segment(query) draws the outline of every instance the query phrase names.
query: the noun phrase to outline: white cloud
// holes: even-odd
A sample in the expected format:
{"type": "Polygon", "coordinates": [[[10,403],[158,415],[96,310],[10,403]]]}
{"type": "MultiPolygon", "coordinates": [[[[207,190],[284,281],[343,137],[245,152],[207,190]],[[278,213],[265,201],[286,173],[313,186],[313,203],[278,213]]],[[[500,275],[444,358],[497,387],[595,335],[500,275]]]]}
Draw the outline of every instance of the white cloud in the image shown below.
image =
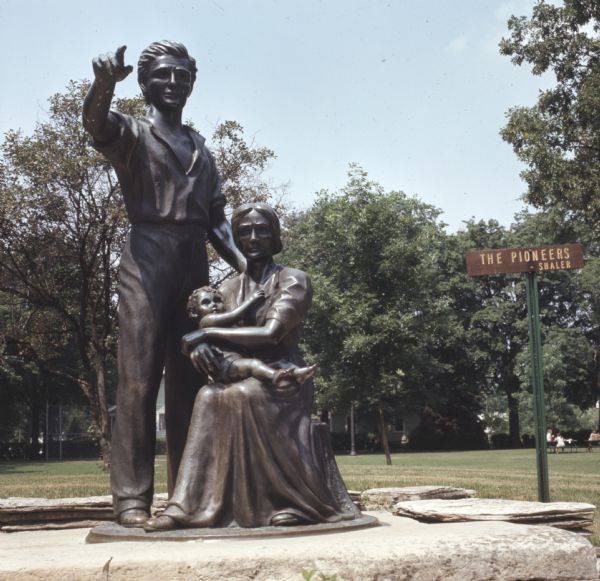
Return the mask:
{"type": "Polygon", "coordinates": [[[445,47],[448,52],[456,53],[460,53],[464,51],[467,47],[468,42],[467,40],[467,36],[463,34],[455,38],[449,43],[445,47]]]}

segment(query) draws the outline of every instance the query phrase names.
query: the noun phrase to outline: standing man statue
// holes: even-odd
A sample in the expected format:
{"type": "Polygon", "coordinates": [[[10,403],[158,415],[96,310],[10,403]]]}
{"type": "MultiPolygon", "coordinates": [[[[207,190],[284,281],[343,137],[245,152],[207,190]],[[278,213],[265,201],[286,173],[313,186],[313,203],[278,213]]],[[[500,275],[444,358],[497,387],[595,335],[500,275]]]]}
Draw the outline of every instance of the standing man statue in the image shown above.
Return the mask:
{"type": "Polygon", "coordinates": [[[139,119],[111,111],[110,106],[116,83],[127,77],[134,67],[124,65],[125,46],[93,60],[95,79],[84,102],[83,124],[93,139],[93,146],[111,162],[118,176],[131,228],[122,256],[119,274],[119,326],[117,416],[112,447],[111,483],[116,516],[123,526],[141,526],[149,516],[154,484],[155,422],[156,399],[164,368],[169,490],[174,484],[185,443],[196,392],[206,382],[180,352],[181,337],[194,328],[186,313],[186,301],[192,290],[208,284],[208,267],[205,241],[207,236],[221,257],[239,271],[245,270],[245,259],[234,244],[230,225],[224,214],[225,199],[220,190],[220,179],[203,137],[182,123],[182,111],[192,90],[197,72],[195,61],[182,44],[170,41],[154,42],[142,52],[138,64],[138,81],[149,108],[147,116],[139,119]]]}

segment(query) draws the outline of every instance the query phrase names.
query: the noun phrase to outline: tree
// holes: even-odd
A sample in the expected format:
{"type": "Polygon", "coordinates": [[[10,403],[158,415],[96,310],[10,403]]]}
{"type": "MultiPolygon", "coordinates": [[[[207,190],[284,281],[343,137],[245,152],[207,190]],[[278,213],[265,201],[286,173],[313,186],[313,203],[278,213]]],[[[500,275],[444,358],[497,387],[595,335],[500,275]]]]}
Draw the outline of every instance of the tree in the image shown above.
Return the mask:
{"type": "MultiPolygon", "coordinates": [[[[33,315],[24,318],[25,326],[2,326],[3,343],[19,347],[13,355],[44,371],[43,376],[77,385],[89,402],[91,423],[106,466],[110,463],[110,426],[107,404],[115,383],[115,348],[118,334],[116,313],[118,305],[116,289],[117,269],[128,226],[117,180],[110,164],[91,147],[81,124],[82,103],[89,86],[88,81],[70,82],[65,92],[50,97],[48,121],[38,123],[31,137],[9,130],[1,147],[0,172],[0,290],[22,312],[33,315]]],[[[258,196],[269,200],[274,189],[262,177],[262,171],[274,156],[273,151],[246,143],[241,125],[227,120],[215,130],[216,157],[221,166],[224,187],[232,203],[238,204],[258,196]]],[[[117,99],[114,104],[122,112],[138,116],[145,114],[143,98],[117,99]]],[[[44,392],[39,373],[36,391],[44,392]]],[[[216,280],[228,275],[217,270],[216,280]]],[[[11,374],[16,378],[13,364],[11,374]]]]}
{"type": "Polygon", "coordinates": [[[557,80],[554,87],[541,93],[534,107],[515,107],[509,111],[507,124],[501,136],[513,146],[516,154],[527,166],[522,175],[528,186],[524,198],[535,207],[558,213],[564,220],[583,225],[589,242],[598,241],[597,226],[600,216],[600,176],[596,169],[600,162],[600,57],[600,5],[594,0],[565,0],[562,5],[538,0],[530,17],[513,15],[507,23],[511,35],[500,42],[500,51],[518,65],[529,63],[535,75],[552,72],[557,80]]]}
{"type": "MultiPolygon", "coordinates": [[[[501,393],[506,397],[509,419],[509,433],[512,446],[520,445],[520,434],[524,429],[531,433],[532,388],[531,384],[529,343],[526,318],[524,281],[521,275],[477,277],[477,292],[473,297],[470,340],[472,352],[486,372],[489,381],[487,391],[495,401],[501,393]]],[[[594,317],[588,294],[584,288],[582,273],[575,271],[556,271],[539,275],[539,291],[543,345],[545,361],[545,389],[547,393],[547,413],[549,421],[560,416],[568,423],[564,410],[589,407],[595,386],[593,348],[594,317]]],[[[561,236],[552,216],[544,213],[533,214],[521,212],[510,229],[501,228],[496,222],[468,222],[465,231],[458,234],[471,249],[530,246],[561,242],[561,236]]],[[[575,410],[568,417],[575,418],[575,410]]]]}
{"type": "MultiPolygon", "coordinates": [[[[71,82],[64,93],[50,97],[49,121],[38,124],[31,138],[11,130],[2,144],[0,232],[0,290],[19,299],[25,307],[39,310],[38,320],[52,321],[65,336],[72,340],[77,352],[76,358],[50,369],[51,374],[77,384],[89,402],[93,428],[106,465],[110,464],[110,426],[107,407],[110,366],[115,341],[116,297],[116,272],[120,252],[127,230],[127,222],[120,198],[118,184],[108,163],[90,147],[81,125],[81,105],[88,87],[86,82],[71,82]]],[[[39,360],[44,359],[39,340],[28,340],[28,351],[39,360]]],[[[139,100],[120,100],[120,109],[130,113],[139,110],[139,100]]],[[[34,338],[38,331],[29,329],[34,338]]]]}
{"type": "MultiPolygon", "coordinates": [[[[44,415],[43,410],[47,404],[65,403],[80,405],[77,386],[64,377],[53,374],[51,369],[64,366],[75,357],[73,341],[62,331],[60,323],[55,316],[38,308],[26,305],[17,297],[0,293],[0,383],[2,387],[0,394],[0,442],[26,441],[29,445],[22,451],[34,458],[38,456],[44,415]]],[[[48,434],[44,424],[44,446],[48,445],[48,434]]]]}
{"type": "Polygon", "coordinates": [[[552,72],[556,81],[554,87],[541,93],[534,107],[515,107],[509,111],[507,124],[501,136],[514,147],[516,155],[527,165],[522,175],[528,185],[524,199],[535,207],[543,210],[554,223],[558,236],[571,242],[577,240],[585,244],[587,263],[580,278],[590,314],[585,334],[595,347],[597,396],[600,400],[600,313],[596,296],[600,280],[597,261],[600,249],[600,238],[597,227],[600,217],[600,177],[597,170],[600,159],[600,5],[594,0],[565,0],[560,4],[539,0],[530,16],[512,16],[507,24],[511,35],[500,43],[500,53],[510,56],[515,65],[530,64],[535,75],[552,72]]]}
{"type": "Polygon", "coordinates": [[[443,261],[445,236],[438,220],[439,210],[399,192],[386,193],[357,166],[352,166],[347,184],[337,195],[322,191],[313,207],[295,218],[288,233],[289,244],[284,257],[285,262],[308,271],[313,279],[315,298],[307,323],[306,337],[311,356],[322,368],[317,383],[320,403],[338,407],[356,401],[374,413],[389,463],[385,414],[396,408],[426,410],[423,414],[446,419],[445,432],[458,429],[467,407],[475,425],[478,406],[473,386],[468,385],[465,373],[457,371],[466,359],[460,344],[463,329],[448,304],[448,294],[444,289],[443,261]]]}
{"type": "MultiPolygon", "coordinates": [[[[505,275],[473,278],[460,289],[461,297],[456,298],[465,314],[466,337],[476,373],[473,379],[478,381],[485,398],[505,398],[507,406],[509,435],[513,446],[520,446],[520,435],[519,412],[517,394],[522,388],[516,372],[516,361],[527,340],[527,332],[523,284],[518,277],[505,275]]],[[[489,221],[470,221],[465,224],[465,229],[457,233],[456,237],[464,253],[469,250],[507,247],[511,246],[511,232],[494,220],[489,221]]]]}

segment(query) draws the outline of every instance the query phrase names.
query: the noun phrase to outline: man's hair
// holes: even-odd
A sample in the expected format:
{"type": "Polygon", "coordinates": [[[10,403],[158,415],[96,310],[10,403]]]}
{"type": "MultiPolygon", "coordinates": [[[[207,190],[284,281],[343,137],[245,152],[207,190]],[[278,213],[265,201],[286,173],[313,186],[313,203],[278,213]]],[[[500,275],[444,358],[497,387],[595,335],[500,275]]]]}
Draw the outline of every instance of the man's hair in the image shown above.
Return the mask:
{"type": "Polygon", "coordinates": [[[197,69],[195,59],[190,56],[185,46],[181,43],[174,41],[163,40],[152,43],[141,53],[138,63],[138,83],[144,87],[147,77],[149,68],[153,61],[159,57],[167,55],[188,60],[190,67],[193,85],[196,78],[197,69]]]}
{"type": "Polygon", "coordinates": [[[235,243],[239,246],[238,242],[239,240],[238,229],[240,220],[252,211],[256,211],[268,219],[273,235],[273,254],[277,254],[282,251],[283,247],[281,239],[281,231],[280,222],[276,212],[272,207],[267,204],[257,202],[244,204],[234,210],[231,220],[233,235],[235,243]]]}
{"type": "Polygon", "coordinates": [[[199,296],[203,293],[210,293],[210,294],[222,296],[220,292],[213,287],[209,286],[204,286],[197,289],[192,292],[188,299],[186,307],[187,313],[190,318],[198,318],[200,315],[199,311],[197,308],[197,301],[199,296]]]}

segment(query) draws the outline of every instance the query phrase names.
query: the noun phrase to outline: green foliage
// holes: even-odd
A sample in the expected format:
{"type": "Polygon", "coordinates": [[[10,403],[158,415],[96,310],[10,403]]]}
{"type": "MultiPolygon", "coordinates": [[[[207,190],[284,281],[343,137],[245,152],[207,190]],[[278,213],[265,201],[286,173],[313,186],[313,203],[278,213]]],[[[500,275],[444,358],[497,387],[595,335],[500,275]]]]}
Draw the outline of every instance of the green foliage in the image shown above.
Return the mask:
{"type": "MultiPolygon", "coordinates": [[[[563,431],[568,430],[592,429],[595,423],[589,424],[586,412],[595,403],[594,392],[589,388],[595,384],[594,349],[579,328],[556,328],[550,327],[545,331],[543,348],[544,370],[544,382],[547,425],[563,431]]],[[[528,375],[521,378],[525,389],[520,395],[519,403],[521,414],[522,430],[531,434],[535,433],[533,421],[533,398],[528,375]]],[[[529,351],[524,351],[517,367],[519,374],[528,374],[528,364],[529,351]]]]}
{"type": "Polygon", "coordinates": [[[311,272],[315,296],[305,333],[311,360],[319,362],[321,371],[317,381],[319,406],[330,408],[347,407],[352,400],[372,411],[384,404],[388,409],[423,410],[427,405],[431,414],[445,419],[436,439],[439,443],[450,432],[464,432],[471,446],[477,446],[482,432],[476,418],[478,407],[478,386],[468,377],[472,366],[466,351],[465,328],[454,303],[461,300],[459,286],[465,283],[460,250],[444,233],[437,209],[400,192],[385,192],[358,167],[352,166],[346,186],[337,194],[321,192],[313,207],[291,221],[287,238],[291,241],[281,261],[311,272]]]}
{"type": "Polygon", "coordinates": [[[316,571],[311,569],[312,570],[302,569],[302,578],[306,581],[337,581],[337,575],[335,574],[331,575],[316,571]],[[315,575],[319,575],[316,578],[315,575]]]}
{"type": "MultiPolygon", "coordinates": [[[[17,398],[8,395],[28,392],[32,397],[23,398],[31,413],[43,403],[48,388],[51,401],[66,398],[57,386],[63,384],[76,385],[85,395],[89,404],[95,433],[107,462],[110,454],[110,430],[106,404],[114,390],[118,299],[116,285],[121,249],[128,231],[128,223],[117,180],[109,162],[92,148],[81,122],[83,100],[89,88],[88,81],[71,81],[64,92],[49,97],[48,119],[37,124],[32,135],[28,136],[19,131],[8,131],[1,146],[0,169],[0,315],[2,326],[0,341],[0,373],[7,387],[1,396],[15,419],[25,413],[17,398]]],[[[275,191],[262,177],[262,172],[274,155],[272,151],[247,142],[239,123],[226,121],[217,128],[213,137],[214,153],[222,175],[224,191],[235,205],[254,199],[272,201],[275,191]]],[[[132,116],[145,115],[145,105],[141,96],[133,99],[115,99],[113,107],[132,116]]],[[[213,278],[219,280],[230,274],[212,252],[213,278]]]]}
{"type": "MultiPolygon", "coordinates": [[[[543,311],[545,325],[576,326],[585,337],[570,337],[583,348],[579,354],[581,361],[567,355],[559,357],[563,362],[570,361],[569,372],[574,378],[585,374],[586,380],[579,382],[580,394],[575,398],[581,405],[600,396],[600,305],[598,301],[600,274],[597,257],[600,249],[597,223],[600,218],[600,177],[597,170],[600,160],[600,27],[600,6],[596,0],[565,0],[560,3],[538,0],[530,16],[512,16],[507,24],[511,35],[500,43],[500,52],[510,57],[515,65],[530,64],[534,74],[552,73],[555,80],[554,87],[541,93],[536,104],[531,107],[515,107],[509,111],[507,124],[501,136],[512,145],[518,157],[527,166],[522,175],[527,184],[526,201],[543,211],[538,220],[545,223],[545,232],[552,234],[553,241],[579,241],[585,244],[587,263],[582,272],[571,275],[554,275],[551,285],[542,291],[543,311]]],[[[551,374],[547,381],[551,394],[548,399],[557,410],[575,403],[573,389],[553,391],[554,378],[551,374]]],[[[549,368],[556,369],[556,360],[550,343],[546,348],[549,368]]],[[[556,340],[556,336],[548,335],[549,342],[556,340]]]]}
{"type": "Polygon", "coordinates": [[[233,208],[251,201],[258,202],[274,203],[273,197],[274,191],[270,183],[264,179],[263,173],[271,161],[276,157],[274,152],[269,148],[256,146],[245,138],[243,126],[237,122],[229,120],[221,123],[214,131],[211,145],[222,180],[222,190],[227,198],[229,205],[233,208]]]}
{"type": "MultiPolygon", "coordinates": [[[[84,82],[70,82],[65,93],[53,95],[49,100],[48,120],[37,124],[32,136],[26,136],[16,130],[5,135],[0,166],[0,289],[12,302],[13,311],[19,311],[25,324],[3,329],[6,341],[16,345],[19,356],[35,363],[43,373],[78,386],[88,399],[97,438],[107,455],[110,435],[106,406],[107,390],[115,339],[116,298],[116,268],[127,225],[117,183],[107,162],[89,146],[89,140],[81,125],[82,102],[89,85],[84,82]]],[[[130,113],[140,105],[134,100],[121,100],[119,105],[130,113]]]]}
{"type": "Polygon", "coordinates": [[[510,37],[502,40],[499,50],[517,64],[530,63],[534,74],[553,73],[556,79],[555,87],[541,93],[534,107],[517,107],[510,110],[508,123],[502,132],[503,138],[512,145],[517,155],[528,166],[522,174],[529,188],[524,198],[534,206],[558,212],[561,217],[586,224],[585,234],[594,240],[598,240],[595,227],[600,217],[599,178],[596,169],[600,160],[600,121],[597,113],[600,108],[600,9],[596,0],[567,0],[559,4],[539,0],[534,7],[531,17],[513,15],[508,22],[510,37]]]}

